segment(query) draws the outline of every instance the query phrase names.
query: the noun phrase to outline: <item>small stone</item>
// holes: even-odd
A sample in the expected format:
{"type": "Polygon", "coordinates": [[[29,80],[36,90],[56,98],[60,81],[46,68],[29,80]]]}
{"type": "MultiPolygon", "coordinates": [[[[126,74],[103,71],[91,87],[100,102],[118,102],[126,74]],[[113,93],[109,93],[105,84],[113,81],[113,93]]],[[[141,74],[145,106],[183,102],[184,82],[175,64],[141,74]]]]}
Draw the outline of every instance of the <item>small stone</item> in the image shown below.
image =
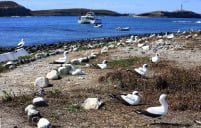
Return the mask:
{"type": "Polygon", "coordinates": [[[98,98],[87,98],[81,106],[85,109],[87,110],[92,109],[99,109],[99,108],[103,103],[103,102],[98,100],[98,98]]]}

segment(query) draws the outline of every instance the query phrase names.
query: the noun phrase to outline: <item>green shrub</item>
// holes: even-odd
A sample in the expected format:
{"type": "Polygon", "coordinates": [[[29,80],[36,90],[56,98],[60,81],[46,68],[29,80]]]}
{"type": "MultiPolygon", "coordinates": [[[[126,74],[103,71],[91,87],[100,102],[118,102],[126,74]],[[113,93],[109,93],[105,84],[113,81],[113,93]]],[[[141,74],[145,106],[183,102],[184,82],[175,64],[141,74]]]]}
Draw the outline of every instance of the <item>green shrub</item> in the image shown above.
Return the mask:
{"type": "Polygon", "coordinates": [[[149,61],[150,60],[146,57],[138,58],[140,57],[131,57],[133,58],[123,59],[109,61],[109,63],[108,64],[110,68],[115,68],[113,69],[118,68],[126,68],[135,64],[144,63],[149,61]]]}
{"type": "Polygon", "coordinates": [[[15,95],[13,91],[1,91],[3,92],[2,101],[5,102],[13,101],[16,96],[15,95]]]}
{"type": "Polygon", "coordinates": [[[82,112],[83,110],[83,109],[80,105],[74,104],[70,104],[72,105],[67,106],[67,111],[72,112],[82,112]]]}

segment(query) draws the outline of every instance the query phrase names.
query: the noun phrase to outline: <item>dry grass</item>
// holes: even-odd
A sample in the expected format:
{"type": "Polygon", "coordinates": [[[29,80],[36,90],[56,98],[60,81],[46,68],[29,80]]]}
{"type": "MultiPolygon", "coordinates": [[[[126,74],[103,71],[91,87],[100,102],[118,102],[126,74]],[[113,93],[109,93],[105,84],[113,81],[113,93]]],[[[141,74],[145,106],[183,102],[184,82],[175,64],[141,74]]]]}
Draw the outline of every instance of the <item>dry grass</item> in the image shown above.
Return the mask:
{"type": "Polygon", "coordinates": [[[158,99],[156,96],[160,95],[162,93],[168,93],[170,97],[169,100],[170,108],[174,110],[183,110],[181,111],[187,110],[200,111],[201,109],[201,96],[200,98],[201,92],[201,66],[193,69],[180,69],[176,67],[172,67],[172,65],[167,62],[165,64],[164,62],[157,65],[151,64],[149,69],[156,72],[154,76],[155,77],[145,79],[141,77],[134,72],[131,72],[124,69],[116,70],[108,73],[104,76],[99,77],[99,82],[104,83],[108,83],[113,86],[116,85],[118,86],[120,90],[130,91],[135,90],[139,90],[143,92],[145,97],[144,98],[144,103],[147,104],[153,104],[153,99],[158,99]]]}
{"type": "Polygon", "coordinates": [[[6,71],[6,69],[4,65],[6,63],[0,62],[0,73],[2,73],[6,71]]]}

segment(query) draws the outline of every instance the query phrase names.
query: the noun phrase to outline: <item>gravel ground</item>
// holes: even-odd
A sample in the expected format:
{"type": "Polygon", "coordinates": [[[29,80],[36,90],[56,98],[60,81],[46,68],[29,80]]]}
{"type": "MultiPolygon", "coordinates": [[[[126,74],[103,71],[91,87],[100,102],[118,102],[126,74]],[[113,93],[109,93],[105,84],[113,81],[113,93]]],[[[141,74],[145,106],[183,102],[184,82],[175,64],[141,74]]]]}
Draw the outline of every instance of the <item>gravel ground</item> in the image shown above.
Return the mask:
{"type": "MultiPolygon", "coordinates": [[[[107,88],[107,85],[102,84],[98,83],[98,78],[104,75],[108,72],[112,71],[112,69],[101,70],[93,68],[86,68],[83,66],[81,66],[86,73],[86,75],[80,76],[69,76],[63,77],[61,80],[49,81],[54,85],[54,87],[46,90],[59,89],[63,94],[67,94],[62,98],[70,96],[74,98],[65,102],[70,103],[74,101],[77,103],[81,102],[88,96],[97,96],[105,99],[107,104],[100,110],[95,111],[95,110],[85,112],[71,113],[64,111],[60,111],[60,108],[65,108],[65,105],[58,106],[56,105],[62,101],[55,100],[51,97],[49,99],[53,106],[50,106],[48,110],[42,109],[41,110],[47,118],[48,116],[56,127],[102,127],[149,127],[153,128],[160,127],[164,128],[175,127],[188,127],[197,128],[201,127],[193,122],[196,119],[201,120],[201,112],[189,111],[179,112],[181,111],[174,111],[170,110],[166,116],[160,120],[157,120],[157,122],[165,122],[152,125],[147,125],[154,121],[137,115],[134,113],[134,107],[124,106],[118,102],[112,101],[105,95],[101,95],[105,90],[98,92],[93,93],[93,89],[102,88],[107,88]],[[61,118],[55,120],[52,116],[46,114],[53,112],[60,113],[61,118]],[[84,94],[82,91],[86,89],[89,89],[87,94],[84,94]],[[83,94],[82,96],[79,95],[83,94]]],[[[56,55],[45,58],[26,64],[17,67],[16,69],[0,74],[0,96],[3,95],[2,91],[13,91],[17,95],[28,95],[33,93],[34,87],[34,80],[38,77],[42,76],[46,76],[48,72],[57,67],[56,65],[48,64],[57,58],[61,57],[63,55],[56,55]]],[[[174,62],[175,66],[187,69],[195,67],[201,65],[201,52],[199,48],[193,48],[191,47],[178,50],[174,49],[158,50],[163,62],[163,60],[174,62]]],[[[25,104],[13,106],[8,103],[4,104],[0,103],[0,108],[1,112],[0,119],[1,128],[12,128],[17,125],[20,128],[28,128],[33,127],[28,124],[26,117],[22,110],[25,106],[25,104]]],[[[121,47],[109,50],[108,54],[103,56],[101,55],[98,60],[109,59],[107,60],[116,59],[127,58],[131,56],[144,57],[149,57],[154,55],[154,52],[151,50],[144,52],[134,44],[129,46],[121,47]]],[[[82,57],[91,51],[89,50],[85,51],[73,52],[69,54],[69,58],[82,57]]],[[[201,44],[201,40],[187,39],[192,44],[197,41],[201,44]]],[[[181,43],[184,39],[179,38],[174,39],[181,43]]],[[[112,91],[112,89],[108,86],[108,90],[112,91]]],[[[141,106],[137,106],[135,109],[141,108],[141,106]]],[[[186,45],[185,42],[181,45],[186,45]]],[[[101,49],[96,49],[97,52],[101,49]]],[[[144,109],[148,106],[143,106],[144,109]]],[[[200,38],[201,34],[197,37],[200,38]]],[[[96,60],[92,61],[96,63],[96,60]]]]}

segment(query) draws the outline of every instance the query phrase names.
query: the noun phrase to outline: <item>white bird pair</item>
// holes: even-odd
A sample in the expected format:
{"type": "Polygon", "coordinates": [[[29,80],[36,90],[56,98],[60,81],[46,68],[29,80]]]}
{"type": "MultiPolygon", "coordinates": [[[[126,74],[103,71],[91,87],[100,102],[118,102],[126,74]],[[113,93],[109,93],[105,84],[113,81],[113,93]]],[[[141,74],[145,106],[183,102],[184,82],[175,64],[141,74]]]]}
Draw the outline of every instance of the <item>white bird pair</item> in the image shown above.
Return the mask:
{"type": "MultiPolygon", "coordinates": [[[[161,94],[159,98],[159,101],[161,105],[159,106],[154,107],[150,107],[145,110],[137,110],[136,113],[145,115],[146,116],[154,118],[160,117],[166,114],[167,114],[168,110],[168,104],[166,100],[167,96],[166,94],[161,94]]],[[[124,101],[130,105],[138,105],[140,103],[141,99],[140,95],[138,91],[134,91],[132,94],[122,95],[121,96],[121,97],[124,101]]]]}
{"type": "MultiPolygon", "coordinates": [[[[167,95],[165,94],[161,94],[159,98],[159,101],[161,105],[159,106],[154,107],[150,107],[145,110],[137,110],[136,113],[145,115],[146,116],[154,118],[160,117],[166,114],[167,114],[168,110],[168,104],[166,100],[167,100],[167,95]]],[[[121,97],[124,101],[130,105],[138,105],[140,103],[141,99],[140,95],[138,91],[134,91],[132,94],[122,95],[121,96],[121,97]]]]}

